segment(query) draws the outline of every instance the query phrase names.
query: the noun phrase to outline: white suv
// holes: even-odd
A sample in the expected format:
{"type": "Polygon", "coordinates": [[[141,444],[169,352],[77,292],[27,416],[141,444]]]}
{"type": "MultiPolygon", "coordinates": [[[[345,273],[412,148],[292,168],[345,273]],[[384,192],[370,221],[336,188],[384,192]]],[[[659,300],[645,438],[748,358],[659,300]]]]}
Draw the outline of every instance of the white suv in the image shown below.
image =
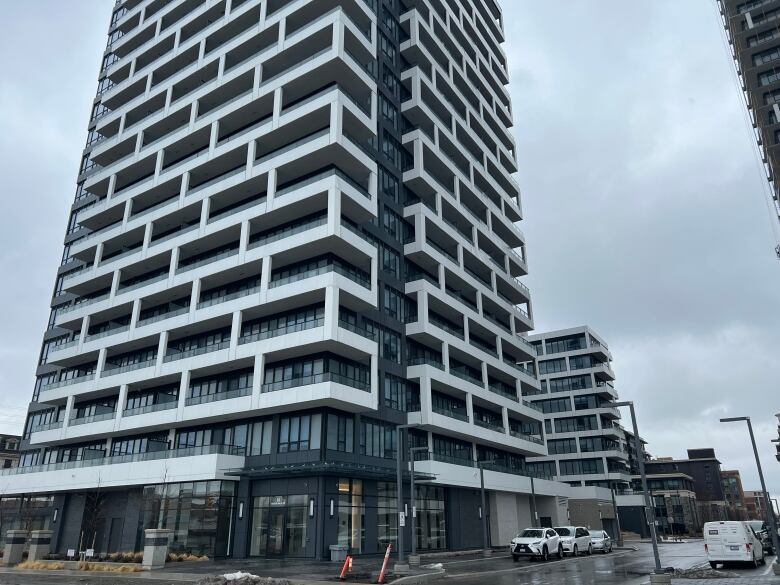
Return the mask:
{"type": "Polygon", "coordinates": [[[554,528],[560,537],[564,552],[576,557],[581,553],[592,554],[592,540],[589,532],[585,527],[565,526],[554,528]]]}
{"type": "Polygon", "coordinates": [[[527,528],[517,535],[511,542],[509,548],[510,553],[514,561],[518,560],[520,556],[526,556],[530,559],[537,558],[547,561],[551,554],[557,554],[559,560],[563,558],[563,548],[558,535],[552,528],[527,528]]]}

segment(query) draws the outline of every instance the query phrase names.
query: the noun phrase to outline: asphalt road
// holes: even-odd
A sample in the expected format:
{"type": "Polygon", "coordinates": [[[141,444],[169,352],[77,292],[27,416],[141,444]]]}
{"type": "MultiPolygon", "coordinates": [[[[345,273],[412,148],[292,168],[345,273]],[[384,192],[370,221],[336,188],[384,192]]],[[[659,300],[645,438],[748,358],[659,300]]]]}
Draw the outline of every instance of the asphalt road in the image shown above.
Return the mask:
{"type": "MultiPolygon", "coordinates": [[[[555,559],[547,562],[522,560],[515,562],[507,555],[497,555],[490,559],[451,561],[444,563],[448,576],[447,581],[460,585],[514,585],[526,584],[547,585],[575,584],[580,585],[637,585],[649,582],[648,575],[655,569],[651,544],[638,543],[638,551],[616,551],[610,554],[597,554],[575,558],[567,557],[561,561],[555,559]]],[[[660,545],[661,567],[674,567],[680,569],[692,568],[706,563],[702,540],[687,543],[667,544],[660,545]]],[[[756,569],[730,565],[726,570],[746,576],[758,576],[768,570],[771,559],[767,559],[767,566],[756,569]]]]}
{"type": "MultiPolygon", "coordinates": [[[[444,561],[447,577],[438,583],[458,585],[639,585],[649,582],[649,574],[655,569],[651,544],[638,543],[639,551],[616,551],[610,554],[598,554],[545,562],[524,560],[514,563],[508,554],[496,552],[491,558],[473,557],[458,557],[444,561]]],[[[262,575],[290,578],[305,583],[328,581],[336,583],[333,564],[314,561],[264,561],[247,559],[242,561],[229,561],[218,563],[175,564],[170,566],[171,573],[159,572],[125,575],[71,573],[51,575],[43,572],[35,574],[0,571],[0,585],[190,585],[204,574],[218,574],[240,570],[262,575]]],[[[701,540],[678,544],[664,544],[660,546],[662,566],[686,569],[707,564],[701,540]]],[[[743,577],[754,577],[771,574],[771,558],[767,558],[767,565],[757,569],[741,566],[729,566],[724,569],[743,577]]],[[[361,559],[359,564],[365,568],[378,568],[382,559],[361,559]]],[[[682,582],[694,585],[702,581],[686,581],[682,582]]]]}

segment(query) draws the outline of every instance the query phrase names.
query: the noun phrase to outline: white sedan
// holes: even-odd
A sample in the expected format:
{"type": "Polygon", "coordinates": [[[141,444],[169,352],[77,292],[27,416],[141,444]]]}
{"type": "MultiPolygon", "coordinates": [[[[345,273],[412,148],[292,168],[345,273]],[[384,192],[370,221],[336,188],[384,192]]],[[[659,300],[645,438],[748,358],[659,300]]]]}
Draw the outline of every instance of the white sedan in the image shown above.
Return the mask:
{"type": "Polygon", "coordinates": [[[576,557],[581,553],[592,554],[591,535],[585,527],[577,526],[562,526],[553,528],[560,537],[564,552],[576,557]]]}
{"type": "Polygon", "coordinates": [[[552,528],[527,528],[517,535],[511,542],[509,548],[510,553],[515,562],[522,556],[526,556],[530,559],[537,558],[547,561],[551,554],[557,554],[559,560],[563,558],[563,548],[558,535],[552,528]]]}
{"type": "Polygon", "coordinates": [[[607,532],[602,530],[590,530],[593,551],[600,551],[605,554],[611,552],[613,546],[611,538],[607,532]]]}

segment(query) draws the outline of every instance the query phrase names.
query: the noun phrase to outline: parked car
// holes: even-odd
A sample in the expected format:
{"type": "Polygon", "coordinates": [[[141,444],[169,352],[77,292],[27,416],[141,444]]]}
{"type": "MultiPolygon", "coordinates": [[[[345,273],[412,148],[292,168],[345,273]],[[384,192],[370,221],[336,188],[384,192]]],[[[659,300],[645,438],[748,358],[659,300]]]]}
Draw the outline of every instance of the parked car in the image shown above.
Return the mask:
{"type": "Polygon", "coordinates": [[[564,526],[554,528],[560,537],[564,552],[576,557],[581,553],[592,554],[592,550],[591,537],[586,527],[564,526]]]}
{"type": "Polygon", "coordinates": [[[764,550],[760,539],[747,522],[741,521],[706,522],[703,529],[705,550],[709,563],[713,569],[719,564],[729,562],[747,562],[757,566],[764,563],[764,550]]]}
{"type": "Polygon", "coordinates": [[[563,546],[557,533],[552,528],[527,528],[514,537],[511,542],[509,548],[514,562],[522,556],[530,557],[528,559],[539,558],[547,562],[551,554],[557,554],[559,559],[563,559],[563,546]]]}
{"type": "Polygon", "coordinates": [[[749,520],[747,522],[761,541],[765,554],[771,555],[775,554],[773,547],[771,532],[770,532],[765,521],[757,520],[749,520]]]}
{"type": "Polygon", "coordinates": [[[613,546],[611,538],[606,531],[600,530],[588,530],[591,537],[592,551],[600,551],[605,554],[611,552],[613,546]]]}

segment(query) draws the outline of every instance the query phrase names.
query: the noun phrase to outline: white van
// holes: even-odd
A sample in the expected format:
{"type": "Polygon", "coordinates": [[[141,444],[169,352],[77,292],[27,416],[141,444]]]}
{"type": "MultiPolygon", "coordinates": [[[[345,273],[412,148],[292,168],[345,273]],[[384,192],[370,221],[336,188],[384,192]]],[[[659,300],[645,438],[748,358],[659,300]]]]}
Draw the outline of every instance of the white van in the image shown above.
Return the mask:
{"type": "Polygon", "coordinates": [[[756,566],[764,563],[764,551],[760,539],[747,522],[739,521],[706,522],[703,529],[706,555],[711,567],[715,568],[719,563],[734,562],[749,562],[756,566]]]}

